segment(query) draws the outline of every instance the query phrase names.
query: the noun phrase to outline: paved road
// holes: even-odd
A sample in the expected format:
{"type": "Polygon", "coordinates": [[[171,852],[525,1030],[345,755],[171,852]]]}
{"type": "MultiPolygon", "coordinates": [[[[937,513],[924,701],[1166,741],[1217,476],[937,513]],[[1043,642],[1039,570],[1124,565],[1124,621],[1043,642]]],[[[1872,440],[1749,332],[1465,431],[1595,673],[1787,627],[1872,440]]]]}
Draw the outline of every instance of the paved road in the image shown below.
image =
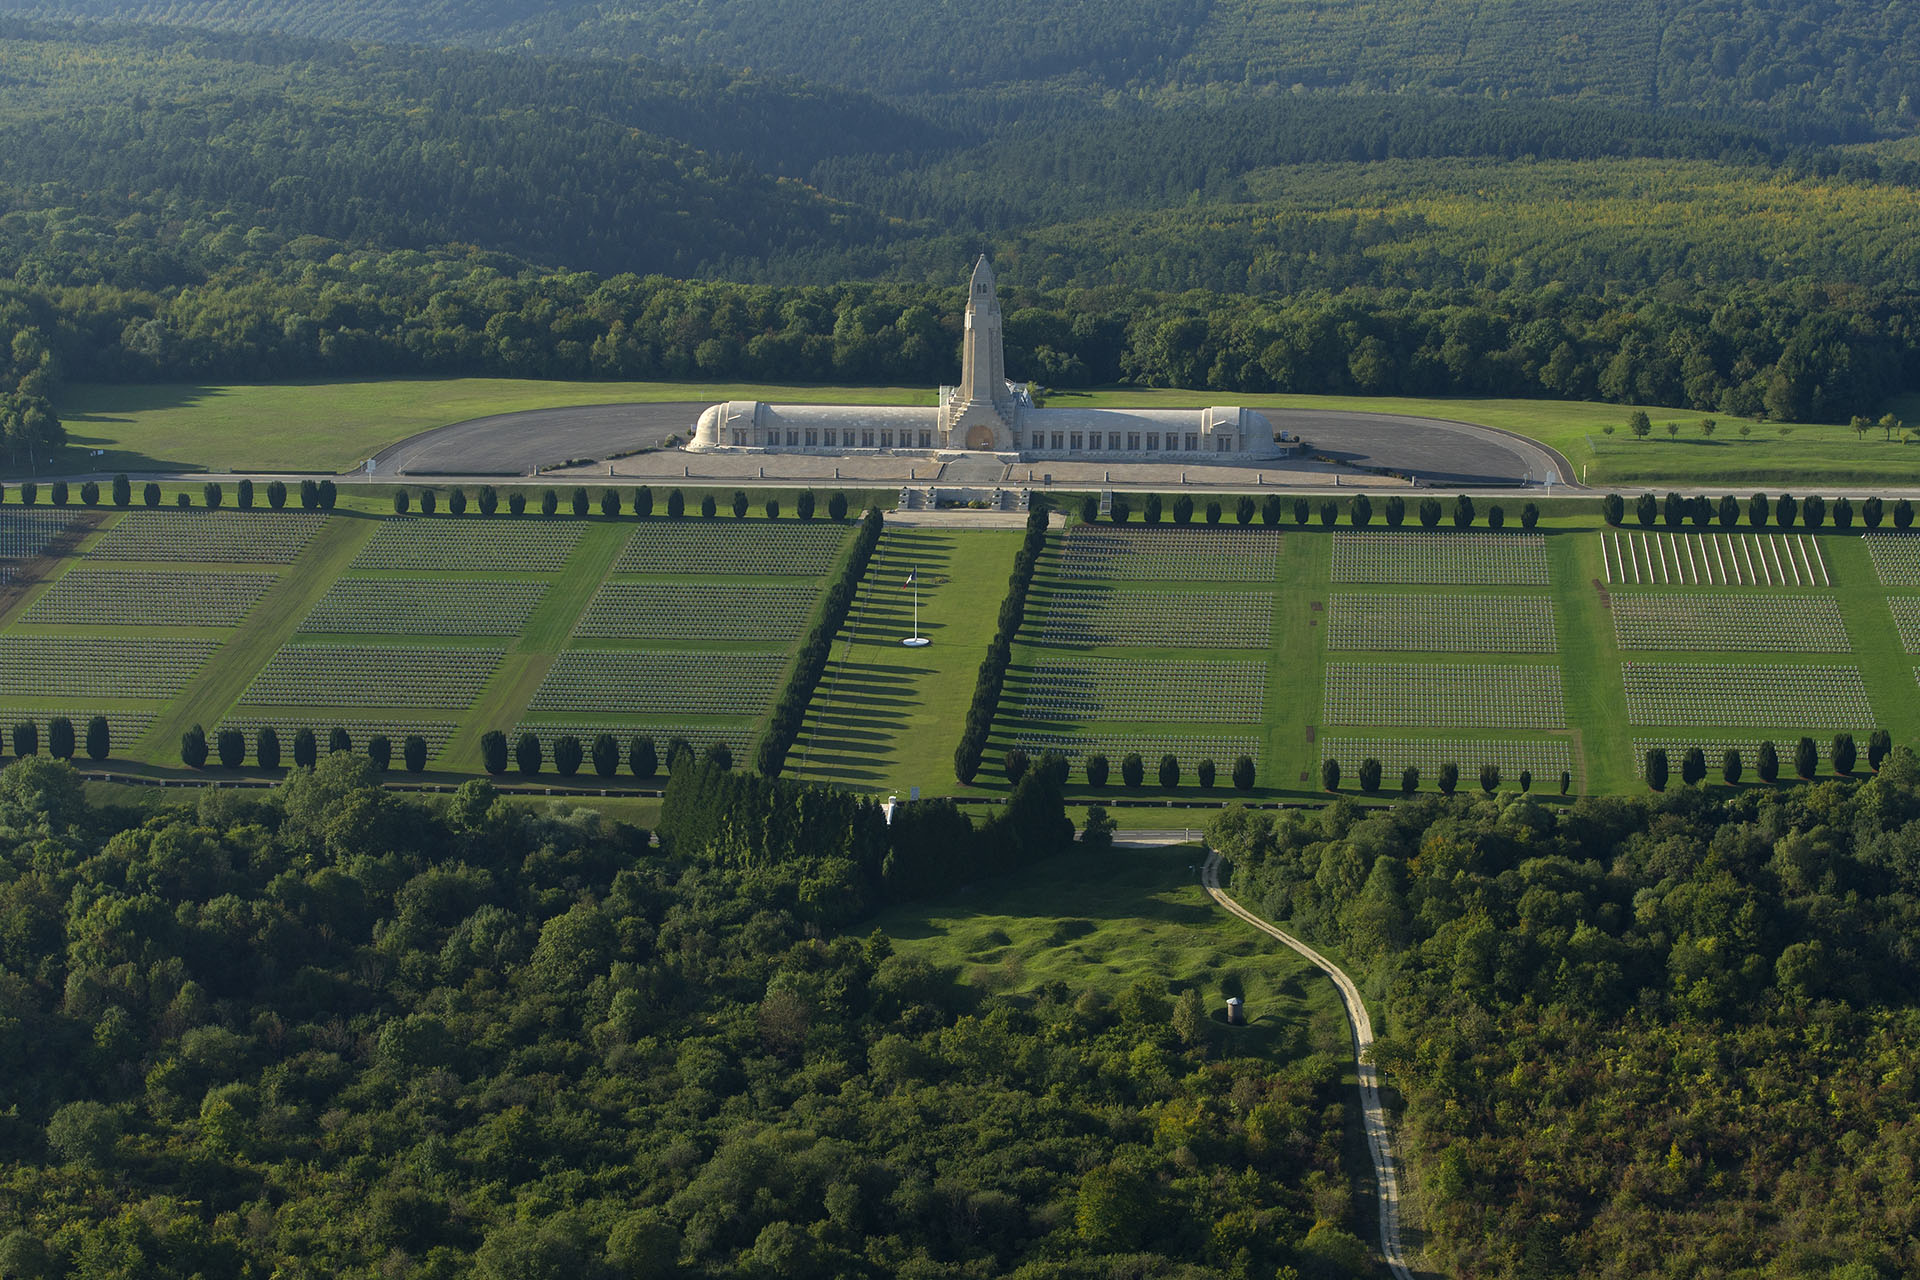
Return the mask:
{"type": "Polygon", "coordinates": [[[1353,1038],[1365,1128],[1375,1172],[1379,1204],[1380,1242],[1383,1255],[1396,1280],[1415,1280],[1405,1262],[1401,1236],[1397,1174],[1385,1112],[1379,1093],[1377,1068],[1368,1061],[1373,1039],[1369,1015],[1354,984],[1345,973],[1314,949],[1245,909],[1219,887],[1219,853],[1210,850],[1202,874],[1203,887],[1221,907],[1296,951],[1333,980],[1345,1006],[1353,1038]]]}
{"type": "Polygon", "coordinates": [[[673,402],[576,406],[493,415],[430,430],[393,445],[376,455],[376,477],[439,475],[527,475],[537,467],[555,466],[571,459],[604,459],[611,454],[661,444],[669,435],[689,436],[706,403],[673,402]]]}
{"type": "Polygon", "coordinates": [[[1512,483],[1527,479],[1541,484],[1552,471],[1561,483],[1577,482],[1570,463],[1554,451],[1521,436],[1476,424],[1412,416],[1337,411],[1266,409],[1262,411],[1280,430],[1306,439],[1312,456],[1325,456],[1353,466],[1378,468],[1417,476],[1423,484],[1451,487],[1512,483]]]}

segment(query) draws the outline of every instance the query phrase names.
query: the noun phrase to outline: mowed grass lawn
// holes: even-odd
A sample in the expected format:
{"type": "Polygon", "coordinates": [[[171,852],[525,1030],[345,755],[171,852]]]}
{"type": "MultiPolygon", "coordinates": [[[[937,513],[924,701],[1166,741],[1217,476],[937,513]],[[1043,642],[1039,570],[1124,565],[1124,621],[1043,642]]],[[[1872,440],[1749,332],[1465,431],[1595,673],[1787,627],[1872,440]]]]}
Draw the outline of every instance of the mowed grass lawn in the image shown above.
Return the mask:
{"type": "Polygon", "coordinates": [[[932,404],[932,389],[759,386],[720,386],[692,383],[572,382],[478,378],[417,378],[267,384],[77,384],[64,390],[58,408],[70,438],[69,467],[89,471],[348,471],[386,447],[426,430],[499,413],[553,407],[630,402],[714,401],[749,398],[788,402],[932,404]],[[95,448],[107,451],[102,458],[87,456],[95,448]]]}
{"type": "MultiPolygon", "coordinates": [[[[1754,484],[1778,487],[1904,485],[1920,484],[1920,443],[1908,444],[1900,432],[1887,441],[1877,429],[1859,437],[1846,425],[1757,423],[1688,409],[1646,406],[1654,435],[1636,440],[1626,428],[1631,406],[1586,402],[1485,398],[1419,398],[1242,394],[1213,391],[1104,389],[1085,393],[1054,393],[1047,403],[1059,407],[1203,407],[1225,401],[1256,407],[1371,412],[1449,419],[1503,429],[1541,441],[1561,452],[1589,484],[1693,487],[1754,484]],[[1710,437],[1698,428],[1702,418],[1714,418],[1717,427],[1710,437]],[[1678,434],[1668,435],[1667,423],[1677,424],[1678,434]]],[[[1905,421],[1920,423],[1920,395],[1888,406],[1905,421]]]]}
{"type": "Polygon", "coordinates": [[[1348,1030],[1334,987],[1305,961],[1214,906],[1198,885],[1198,846],[1067,854],[1029,870],[961,889],[936,903],[910,904],[883,913],[873,924],[894,940],[896,950],[952,970],[959,980],[986,990],[1018,994],[1057,981],[1076,991],[1095,990],[1112,997],[1144,978],[1171,994],[1197,988],[1213,1021],[1216,1049],[1224,1054],[1293,1058],[1315,1051],[1341,1057],[1348,1052],[1348,1030]],[[1251,1018],[1246,1028],[1233,1029],[1223,1023],[1226,996],[1241,995],[1251,1018]]]}

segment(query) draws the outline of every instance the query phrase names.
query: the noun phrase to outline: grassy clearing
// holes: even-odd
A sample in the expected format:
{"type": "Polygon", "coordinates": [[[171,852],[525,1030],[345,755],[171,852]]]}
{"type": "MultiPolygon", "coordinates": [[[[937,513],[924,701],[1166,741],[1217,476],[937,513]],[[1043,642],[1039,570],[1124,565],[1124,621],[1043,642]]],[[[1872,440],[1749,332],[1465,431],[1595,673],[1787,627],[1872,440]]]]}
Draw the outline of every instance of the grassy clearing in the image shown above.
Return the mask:
{"type": "Polygon", "coordinates": [[[766,386],[717,387],[690,383],[567,382],[477,378],[397,378],[234,385],[166,384],[76,384],[63,392],[59,409],[69,434],[73,468],[99,471],[346,471],[391,444],[432,428],[504,412],[575,405],[749,399],[789,402],[933,404],[930,389],[766,386]],[[93,449],[107,450],[103,458],[84,456],[93,449]]]}
{"type": "Polygon", "coordinates": [[[1350,1041],[1334,987],[1305,961],[1214,907],[1199,886],[1197,847],[1066,855],[1028,871],[967,888],[939,902],[898,907],[880,916],[874,924],[894,940],[896,949],[953,970],[962,981],[987,990],[1019,994],[1052,982],[1114,996],[1144,977],[1176,993],[1192,987],[1201,991],[1215,1024],[1216,1046],[1222,1053],[1292,1058],[1315,1052],[1342,1056],[1350,1041]],[[1224,998],[1241,994],[1252,1019],[1243,1030],[1224,1026],[1224,998]]]}

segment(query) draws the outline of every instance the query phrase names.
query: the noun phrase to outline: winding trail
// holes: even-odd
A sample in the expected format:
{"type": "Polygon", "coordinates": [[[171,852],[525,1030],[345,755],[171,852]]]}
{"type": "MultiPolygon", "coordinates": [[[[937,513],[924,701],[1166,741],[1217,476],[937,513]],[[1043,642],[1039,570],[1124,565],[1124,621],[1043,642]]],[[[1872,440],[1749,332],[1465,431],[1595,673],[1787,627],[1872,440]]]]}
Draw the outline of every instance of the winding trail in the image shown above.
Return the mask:
{"type": "Polygon", "coordinates": [[[1399,1191],[1389,1129],[1379,1092],[1377,1068],[1367,1060],[1373,1041],[1370,1018],[1354,983],[1340,968],[1312,948],[1244,908],[1220,887],[1218,873],[1220,858],[1218,852],[1210,849],[1202,871],[1202,885],[1219,906],[1294,950],[1332,979],[1344,1004],[1352,1032],[1365,1129],[1375,1171],[1379,1208],[1380,1243],[1383,1256],[1396,1280],[1415,1280],[1406,1263],[1401,1243],[1399,1191]]]}

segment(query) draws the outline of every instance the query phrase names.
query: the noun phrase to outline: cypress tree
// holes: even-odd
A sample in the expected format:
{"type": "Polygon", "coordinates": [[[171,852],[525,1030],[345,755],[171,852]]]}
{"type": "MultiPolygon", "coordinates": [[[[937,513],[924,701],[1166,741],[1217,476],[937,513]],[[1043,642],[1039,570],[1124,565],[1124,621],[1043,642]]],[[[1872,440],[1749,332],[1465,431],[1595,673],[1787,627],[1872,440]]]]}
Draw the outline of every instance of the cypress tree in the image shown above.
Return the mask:
{"type": "Polygon", "coordinates": [[[1722,770],[1723,781],[1730,786],[1740,783],[1743,771],[1742,756],[1736,748],[1727,748],[1723,753],[1722,770]]]}
{"type": "Polygon", "coordinates": [[[522,731],[515,744],[515,762],[520,774],[527,776],[537,776],[541,771],[544,755],[542,746],[537,736],[530,731],[522,731]]]}
{"type": "Polygon", "coordinates": [[[422,735],[414,734],[406,737],[402,746],[402,754],[403,766],[407,772],[416,774],[423,771],[427,762],[429,751],[427,740],[422,735]]]}
{"type": "Polygon", "coordinates": [[[1364,793],[1371,794],[1379,789],[1382,773],[1381,763],[1374,757],[1366,757],[1360,764],[1357,777],[1360,788],[1364,793]]]}
{"type": "Polygon", "coordinates": [[[1256,780],[1256,767],[1251,757],[1245,754],[1236,757],[1231,774],[1233,785],[1236,790],[1247,791],[1252,789],[1256,780]]]}
{"type": "Polygon", "coordinates": [[[1818,754],[1816,745],[1810,737],[1802,736],[1795,747],[1795,768],[1797,776],[1803,779],[1811,779],[1817,774],[1818,754]]]}
{"type": "Polygon", "coordinates": [[[366,754],[375,771],[383,773],[389,770],[392,760],[392,746],[389,738],[382,734],[373,734],[368,739],[366,746],[366,754]]]}
{"type": "Polygon", "coordinates": [[[576,775],[583,760],[584,752],[581,744],[577,736],[569,734],[556,739],[553,749],[553,756],[556,772],[563,777],[571,777],[576,775]]]}
{"type": "Polygon", "coordinates": [[[1650,788],[1655,791],[1663,791],[1667,783],[1669,767],[1667,754],[1664,748],[1655,747],[1647,752],[1645,763],[1645,779],[1650,788]]]}
{"type": "Polygon", "coordinates": [[[208,744],[202,726],[195,724],[182,734],[181,743],[181,759],[189,768],[198,769],[205,765],[208,755],[208,744]]]}
{"type": "Polygon", "coordinates": [[[292,757],[296,767],[310,768],[316,765],[318,757],[318,745],[316,737],[312,729],[306,726],[302,726],[295,731],[292,746],[292,757]]]}
{"type": "Polygon", "coordinates": [[[484,770],[490,775],[498,776],[506,772],[508,765],[508,746],[505,734],[496,728],[484,733],[480,743],[484,770]]]}
{"type": "Polygon", "coordinates": [[[86,731],[86,750],[89,758],[95,761],[105,760],[110,755],[111,741],[110,725],[105,715],[95,715],[89,720],[86,731]]]}
{"type": "Polygon", "coordinates": [[[1331,758],[1323,761],[1320,772],[1323,789],[1330,792],[1338,791],[1341,777],[1341,770],[1337,761],[1331,758]]]}
{"type": "Polygon", "coordinates": [[[620,762],[620,751],[616,740],[612,734],[603,732],[595,737],[591,750],[591,757],[596,775],[603,779],[609,779],[616,775],[620,762]]]}
{"type": "Polygon", "coordinates": [[[1778,778],[1778,760],[1776,748],[1771,740],[1762,742],[1757,750],[1756,761],[1756,776],[1764,783],[1773,784],[1778,778]]]}
{"type": "Polygon", "coordinates": [[[281,747],[277,730],[271,726],[263,726],[256,732],[255,751],[256,764],[261,768],[270,770],[279,768],[281,756],[281,747]]]}

